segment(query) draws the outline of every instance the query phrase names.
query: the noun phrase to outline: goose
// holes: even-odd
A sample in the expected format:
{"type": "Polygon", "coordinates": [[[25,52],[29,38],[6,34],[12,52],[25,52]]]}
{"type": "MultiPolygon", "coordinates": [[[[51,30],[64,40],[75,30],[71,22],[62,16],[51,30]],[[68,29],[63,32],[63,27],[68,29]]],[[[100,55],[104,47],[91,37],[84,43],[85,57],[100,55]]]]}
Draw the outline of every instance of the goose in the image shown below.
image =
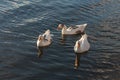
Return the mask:
{"type": "Polygon", "coordinates": [[[62,30],[61,32],[63,36],[64,35],[73,35],[81,33],[84,33],[84,30],[87,25],[86,23],[84,24],[79,25],[75,25],[75,27],[73,27],[71,26],[67,28],[67,26],[63,24],[59,24],[57,28],[59,30],[63,29],[62,30]]]}
{"type": "Polygon", "coordinates": [[[82,35],[82,37],[78,40],[77,40],[75,45],[74,48],[75,53],[82,53],[88,51],[90,47],[90,44],[87,39],[88,35],[86,34],[82,35]]]}
{"type": "Polygon", "coordinates": [[[79,65],[79,61],[80,55],[81,54],[88,51],[90,48],[90,43],[89,43],[87,38],[88,36],[89,35],[86,34],[82,35],[82,37],[78,40],[76,42],[74,48],[75,53],[76,53],[75,65],[76,69],[79,65]]]}
{"type": "Polygon", "coordinates": [[[44,33],[43,34],[38,36],[37,43],[37,47],[39,48],[40,47],[44,47],[48,46],[52,43],[52,39],[49,28],[48,30],[44,31],[46,32],[44,33]]]}

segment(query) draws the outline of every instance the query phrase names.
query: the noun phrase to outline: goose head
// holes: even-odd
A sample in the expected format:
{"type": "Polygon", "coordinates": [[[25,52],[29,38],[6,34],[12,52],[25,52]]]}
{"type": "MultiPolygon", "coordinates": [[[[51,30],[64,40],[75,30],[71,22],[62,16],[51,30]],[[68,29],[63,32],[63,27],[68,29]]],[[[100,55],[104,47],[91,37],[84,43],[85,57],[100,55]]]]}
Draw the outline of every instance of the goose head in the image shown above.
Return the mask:
{"type": "Polygon", "coordinates": [[[39,48],[40,44],[41,43],[43,39],[41,35],[39,35],[37,41],[37,48],[39,48]]]}
{"type": "Polygon", "coordinates": [[[40,41],[44,40],[44,36],[39,35],[38,40],[40,41]]]}
{"type": "Polygon", "coordinates": [[[37,42],[37,47],[39,47],[41,42],[44,40],[44,36],[40,35],[39,36],[37,42]]]}
{"type": "Polygon", "coordinates": [[[66,26],[63,24],[59,24],[57,28],[57,30],[60,30],[64,28],[66,26]]]}
{"type": "Polygon", "coordinates": [[[78,40],[76,43],[76,48],[80,48],[80,44],[78,40]]]}
{"type": "Polygon", "coordinates": [[[76,43],[74,47],[74,50],[76,53],[79,48],[80,50],[80,45],[79,41],[76,41],[76,43]]]}

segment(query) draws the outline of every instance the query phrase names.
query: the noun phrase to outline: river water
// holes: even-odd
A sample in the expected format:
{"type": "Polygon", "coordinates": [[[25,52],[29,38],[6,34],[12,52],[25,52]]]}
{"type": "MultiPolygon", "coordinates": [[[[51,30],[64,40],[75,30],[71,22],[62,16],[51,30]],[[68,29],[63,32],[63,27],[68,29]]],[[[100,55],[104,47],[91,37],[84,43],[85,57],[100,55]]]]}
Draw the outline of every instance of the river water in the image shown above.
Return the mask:
{"type": "Polygon", "coordinates": [[[120,80],[120,36],[120,0],[1,0],[0,3],[0,80],[120,80]],[[74,68],[74,64],[75,56],[73,48],[76,41],[81,37],[80,35],[70,36],[66,37],[65,41],[61,43],[61,32],[56,30],[58,24],[62,23],[68,25],[66,26],[87,23],[88,25],[84,31],[89,35],[88,39],[91,46],[90,50],[86,54],[81,54],[80,61],[80,65],[77,70],[74,68]],[[50,29],[53,36],[53,43],[48,47],[43,49],[43,54],[39,59],[37,55],[38,51],[36,45],[37,38],[39,34],[43,33],[46,29],[50,29]]]}

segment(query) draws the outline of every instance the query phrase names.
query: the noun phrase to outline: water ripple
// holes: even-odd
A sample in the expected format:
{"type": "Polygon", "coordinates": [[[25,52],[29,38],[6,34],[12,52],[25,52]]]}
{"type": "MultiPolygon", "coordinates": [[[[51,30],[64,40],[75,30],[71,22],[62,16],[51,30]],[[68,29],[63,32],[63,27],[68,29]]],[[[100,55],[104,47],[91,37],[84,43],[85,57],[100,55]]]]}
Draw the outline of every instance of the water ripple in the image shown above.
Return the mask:
{"type": "Polygon", "coordinates": [[[80,0],[76,1],[62,0],[63,1],[57,0],[30,0],[28,1],[24,0],[18,1],[20,0],[8,0],[0,2],[0,24],[1,22],[0,29],[0,64],[0,79],[21,80],[30,80],[39,79],[46,80],[50,79],[57,80],[74,80],[78,79],[85,80],[90,80],[88,79],[95,80],[97,79],[102,80],[107,80],[105,79],[114,80],[112,79],[119,80],[120,78],[119,76],[120,66],[119,54],[120,50],[120,40],[119,36],[120,32],[120,17],[119,12],[120,14],[120,9],[119,0],[80,0]],[[88,39],[91,45],[90,51],[85,54],[81,54],[80,59],[80,65],[78,69],[74,71],[74,65],[75,55],[73,49],[75,43],[82,35],[69,36],[65,37],[65,41],[61,39],[61,32],[56,30],[57,26],[61,23],[68,25],[74,25],[84,23],[88,23],[85,32],[89,35],[88,39]],[[43,49],[43,54],[40,59],[37,57],[38,51],[36,47],[36,43],[38,35],[43,33],[46,29],[50,29],[53,36],[53,43],[48,47],[43,49]]]}

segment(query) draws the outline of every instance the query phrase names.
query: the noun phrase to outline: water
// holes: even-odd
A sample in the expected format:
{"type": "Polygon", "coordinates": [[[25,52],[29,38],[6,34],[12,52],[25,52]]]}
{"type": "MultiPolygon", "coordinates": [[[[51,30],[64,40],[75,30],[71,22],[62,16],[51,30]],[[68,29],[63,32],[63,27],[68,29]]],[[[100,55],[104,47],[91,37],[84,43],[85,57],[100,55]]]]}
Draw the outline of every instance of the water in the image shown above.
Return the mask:
{"type": "Polygon", "coordinates": [[[0,80],[120,80],[120,54],[119,56],[120,50],[120,36],[119,38],[120,32],[120,0],[76,0],[78,1],[72,0],[1,0],[0,3],[0,80]],[[63,23],[67,25],[73,25],[85,23],[89,23],[86,29],[86,33],[90,36],[89,40],[91,47],[87,54],[82,54],[80,58],[80,67],[76,70],[74,69],[74,65],[75,55],[73,49],[76,40],[80,39],[80,35],[72,36],[67,37],[63,45],[60,40],[61,38],[60,31],[56,30],[58,23],[63,23]],[[46,29],[50,29],[53,35],[53,42],[51,46],[43,50],[43,54],[40,59],[37,56],[38,51],[36,48],[36,41],[39,34],[43,33],[46,29]]]}

